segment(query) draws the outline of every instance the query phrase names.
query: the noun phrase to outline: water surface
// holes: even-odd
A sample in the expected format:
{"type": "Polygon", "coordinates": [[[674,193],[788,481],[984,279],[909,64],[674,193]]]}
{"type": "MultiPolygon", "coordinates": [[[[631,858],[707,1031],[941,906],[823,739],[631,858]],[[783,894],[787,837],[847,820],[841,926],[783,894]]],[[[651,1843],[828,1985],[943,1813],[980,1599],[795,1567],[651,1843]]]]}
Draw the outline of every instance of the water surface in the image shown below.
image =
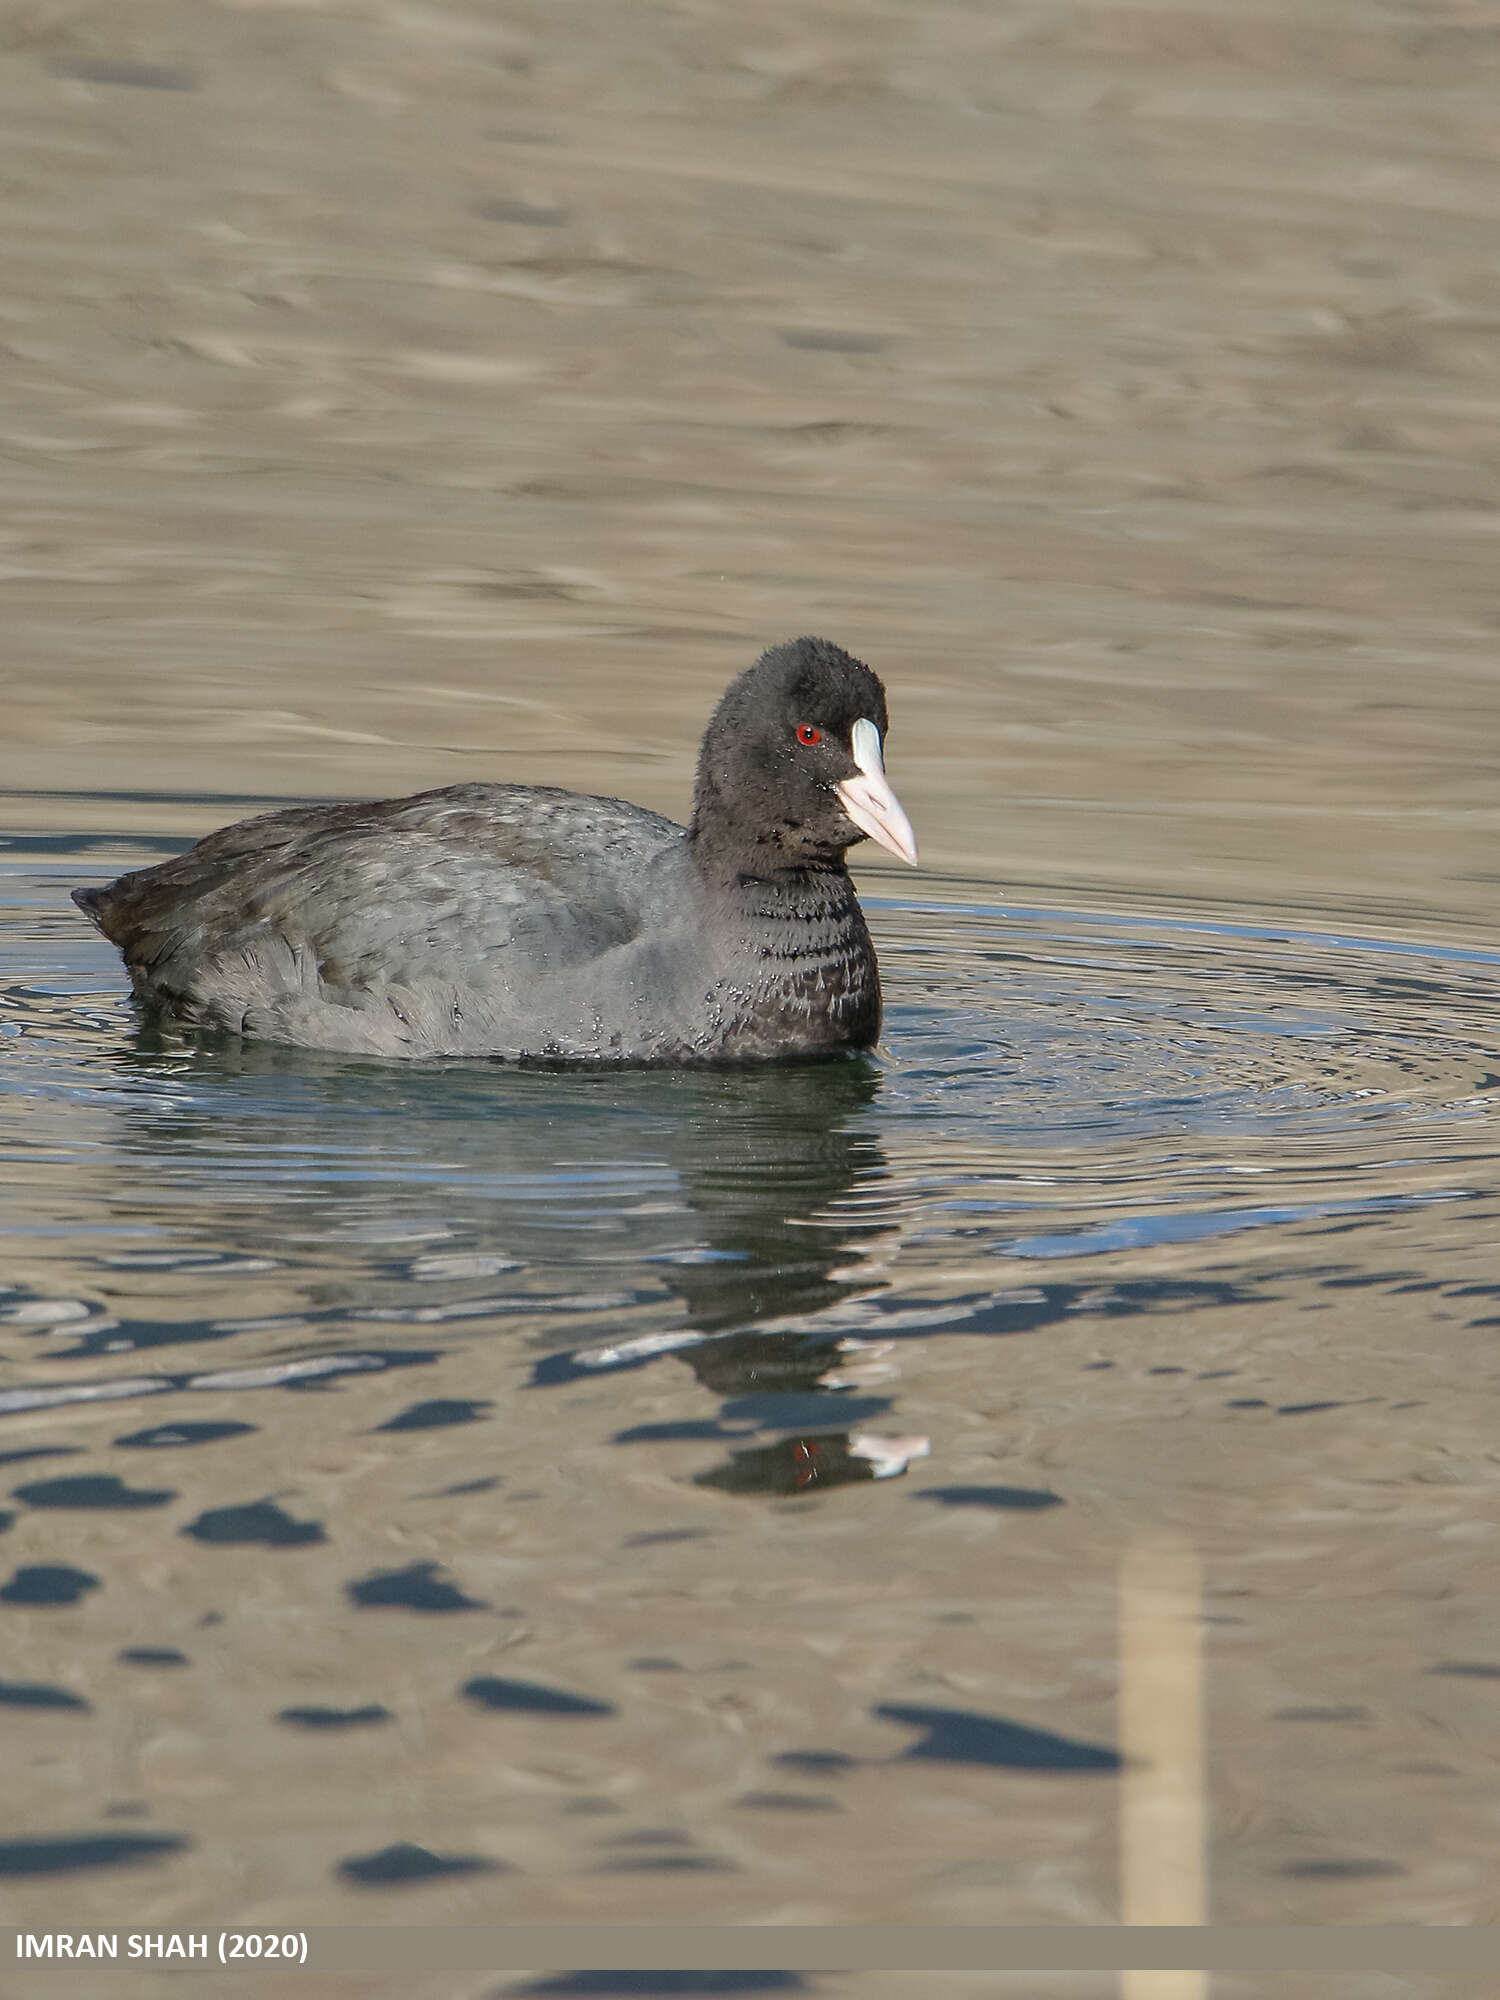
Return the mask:
{"type": "Polygon", "coordinates": [[[1438,1858],[1409,1844],[1413,1793],[1459,1827],[1490,1795],[1448,1740],[1499,1672],[1487,1608],[1463,1585],[1492,1454],[1486,1392],[1500,1287],[1482,1260],[1499,1199],[1490,1034],[1500,953],[1243,920],[1010,906],[940,879],[941,900],[870,899],[889,992],[886,1036],[875,1057],[757,1072],[549,1074],[469,1062],[408,1067],[232,1043],[190,1048],[139,1023],[113,956],[65,900],[98,855],[61,840],[6,869],[0,968],[6,1288],[0,1300],[13,1703],[59,1739],[32,1808],[77,1828],[122,1817],[183,1842],[170,1868],[196,1908],[199,1856],[247,1868],[237,1895],[303,1918],[399,1893],[449,1913],[570,1908],[570,1883],[618,1915],[681,1910],[679,1883],[707,1873],[728,1914],[837,1912],[840,1892],[795,1887],[851,1815],[877,1811],[884,1833],[860,1869],[902,1911],[1107,1916],[1114,1734],[1110,1642],[1112,1566],[1133,1535],[1184,1530],[1209,1557],[1217,1698],[1215,1796],[1272,1768],[1294,1794],[1317,1743],[1319,1819],[1305,1827],[1231,1819],[1214,1850],[1219,1892],[1254,1912],[1383,1889],[1429,1899],[1438,1858]],[[211,1772],[236,1798],[232,1840],[197,1803],[211,1772]],[[1025,1852],[1038,1837],[1068,1848],[1067,1893],[1025,1852]],[[1380,1759],[1338,1759],[1349,1731],[1379,1731],[1380,1759]],[[937,1812],[943,1866],[911,1860],[937,1812]],[[1325,1593],[1355,1594],[1330,1626],[1325,1593]]]}
{"type": "Polygon", "coordinates": [[[1494,1147],[1500,459],[1492,22],[1461,4],[975,4],[364,6],[161,0],[90,12],[37,0],[0,34],[7,287],[0,309],[0,597],[5,613],[0,880],[0,1857],[32,1925],[562,1921],[1102,1923],[1118,1915],[1115,1588],[1122,1550],[1165,1533],[1192,1543],[1205,1572],[1212,1912],[1227,1923],[1495,1921],[1498,1177],[1494,1147]],[[143,1036],[115,961],[66,896],[258,807],[486,778],[555,781],[683,815],[700,726],[725,683],[767,644],[810,630],[868,657],[890,686],[892,775],[922,839],[924,874],[857,863],[887,977],[888,1030],[872,1060],[765,1075],[523,1077],[477,1064],[410,1070],[143,1036]]]}

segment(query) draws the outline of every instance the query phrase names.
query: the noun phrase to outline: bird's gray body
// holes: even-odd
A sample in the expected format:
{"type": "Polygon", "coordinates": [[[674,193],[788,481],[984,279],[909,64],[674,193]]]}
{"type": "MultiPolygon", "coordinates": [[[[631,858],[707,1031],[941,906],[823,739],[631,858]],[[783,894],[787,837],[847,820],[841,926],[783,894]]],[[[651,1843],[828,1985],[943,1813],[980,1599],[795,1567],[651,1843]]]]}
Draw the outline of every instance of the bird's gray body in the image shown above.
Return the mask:
{"type": "Polygon", "coordinates": [[[295,808],[229,826],[180,856],[75,898],[124,955],[139,1001],[170,1024],[351,1053],[395,1057],[474,1056],[536,1062],[620,1061],[670,1063],[817,1055],[874,1044],[881,1020],[874,950],[840,854],[765,874],[718,867],[690,831],[643,807],[544,787],[474,783],[373,804],[295,808]]]}

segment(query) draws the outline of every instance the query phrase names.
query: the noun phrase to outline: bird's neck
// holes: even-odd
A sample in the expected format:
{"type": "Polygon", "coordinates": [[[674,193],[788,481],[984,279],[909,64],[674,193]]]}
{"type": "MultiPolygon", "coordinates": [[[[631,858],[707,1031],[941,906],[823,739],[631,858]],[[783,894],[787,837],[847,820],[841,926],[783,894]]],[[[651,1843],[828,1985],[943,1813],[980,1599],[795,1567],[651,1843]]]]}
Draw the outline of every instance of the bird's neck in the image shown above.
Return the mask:
{"type": "Polygon", "coordinates": [[[740,854],[731,870],[704,876],[712,895],[738,929],[749,932],[764,924],[778,927],[790,921],[822,927],[841,928],[859,910],[852,881],[840,856],[832,860],[800,858],[790,862],[783,852],[764,850],[758,853],[740,854]]]}
{"type": "Polygon", "coordinates": [[[687,830],[686,847],[695,871],[712,892],[733,892],[741,885],[762,885],[767,892],[800,897],[822,884],[824,893],[852,893],[842,848],[823,849],[808,844],[800,828],[768,828],[738,823],[721,812],[704,814],[700,808],[687,830]]]}

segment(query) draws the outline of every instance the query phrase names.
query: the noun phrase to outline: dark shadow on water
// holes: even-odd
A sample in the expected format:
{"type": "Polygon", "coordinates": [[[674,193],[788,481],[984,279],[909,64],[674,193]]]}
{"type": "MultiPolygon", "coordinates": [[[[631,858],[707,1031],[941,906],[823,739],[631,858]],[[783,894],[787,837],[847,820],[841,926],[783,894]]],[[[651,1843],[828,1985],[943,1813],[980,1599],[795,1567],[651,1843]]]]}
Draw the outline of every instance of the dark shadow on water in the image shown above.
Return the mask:
{"type": "Polygon", "coordinates": [[[393,1720],[391,1712],[380,1704],[367,1704],[353,1709],[339,1709],[315,1706],[290,1707],[277,1712],[276,1720],[289,1726],[315,1731],[333,1732],[379,1725],[393,1720]]]}
{"type": "Polygon", "coordinates": [[[207,1510],[181,1530],[184,1535],[201,1542],[218,1545],[254,1544],[269,1547],[305,1546],[323,1542],[327,1534],[321,1524],[294,1520],[272,1501],[264,1501],[207,1510]]]}
{"type": "Polygon", "coordinates": [[[584,1718],[608,1716],[616,1712],[612,1704],[540,1683],[494,1676],[480,1676],[465,1683],[461,1691],[466,1698],[485,1710],[515,1712],[553,1717],[584,1718]]]}
{"type": "Polygon", "coordinates": [[[50,1684],[0,1682],[0,1706],[40,1710],[89,1712],[90,1706],[87,1700],[69,1690],[50,1684]]]}
{"type": "Polygon", "coordinates": [[[435,1399],[410,1406],[376,1428],[383,1432],[395,1432],[480,1422],[492,1406],[489,1402],[458,1399],[435,1399]]]}
{"type": "Polygon", "coordinates": [[[166,1857],[191,1845],[185,1837],[171,1834],[113,1834],[61,1835],[0,1841],[0,1877],[59,1875],[103,1868],[137,1865],[166,1857]]]}
{"type": "Polygon", "coordinates": [[[361,1887],[400,1887],[430,1881],[435,1878],[478,1873],[508,1872],[510,1864],[482,1855],[441,1855],[413,1843],[401,1842],[370,1854],[349,1857],[339,1863],[337,1873],[361,1887]]]}
{"type": "Polygon", "coordinates": [[[613,1442],[620,1444],[726,1440],[738,1435],[714,1419],[666,1421],[636,1425],[616,1433],[613,1442]]]}
{"type": "Polygon", "coordinates": [[[1117,1771],[1122,1760],[1113,1749],[968,1711],[906,1704],[880,1704],[873,1712],[881,1719],[926,1731],[921,1740],[903,1753],[905,1757],[994,1766],[1010,1769],[1065,1773],[1117,1771]]]}
{"type": "Polygon", "coordinates": [[[402,1571],[378,1573],[347,1585],[348,1594],[357,1607],[369,1609],[395,1608],[425,1613],[450,1613],[484,1609],[482,1601],[471,1598],[438,1574],[438,1564],[431,1562],[415,1562],[402,1571]]]}
{"type": "Polygon", "coordinates": [[[79,1475],[29,1483],[13,1489],[13,1497],[36,1509],[97,1509],[130,1511],[167,1505],[178,1496],[170,1489],[134,1489],[126,1487],[118,1477],[103,1475],[79,1475]]]}
{"type": "Polygon", "coordinates": [[[100,1587],[100,1578],[70,1566],[44,1564],[20,1567],[0,1590],[0,1602],[11,1605],[50,1606],[70,1606],[77,1603],[86,1593],[100,1587]]]}

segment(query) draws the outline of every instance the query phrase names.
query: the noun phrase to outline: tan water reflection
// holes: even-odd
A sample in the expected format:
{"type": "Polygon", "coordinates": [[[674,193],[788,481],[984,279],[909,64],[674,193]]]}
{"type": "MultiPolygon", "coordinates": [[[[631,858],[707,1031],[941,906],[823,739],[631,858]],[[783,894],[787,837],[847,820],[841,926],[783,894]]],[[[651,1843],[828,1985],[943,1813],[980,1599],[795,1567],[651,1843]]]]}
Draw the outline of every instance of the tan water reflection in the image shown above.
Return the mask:
{"type": "Polygon", "coordinates": [[[625,24],[617,9],[191,6],[148,0],[117,25],[33,7],[0,83],[10,144],[6,458],[13,785],[299,794],[396,790],[464,775],[551,775],[679,810],[708,699],[763,642],[810,627],[868,653],[894,683],[899,769],[936,867],[973,862],[1006,878],[1486,914],[1492,873],[1497,392],[1490,33],[1467,8],[1129,7],[1010,13],[985,6],[701,8],[625,24]],[[91,82],[79,61],[121,49],[181,69],[181,90],[91,82]]]}
{"type": "MultiPolygon", "coordinates": [[[[682,812],[700,723],[727,677],[772,639],[819,630],[871,659],[892,689],[891,767],[933,872],[1064,905],[1298,914],[1382,936],[1487,938],[1494,904],[1500,426],[1493,21],[1470,5],[991,5],[533,6],[137,2],[114,12],[39,0],[0,25],[7,281],[0,311],[0,585],[6,610],[4,822],[26,834],[187,835],[258,799],[405,790],[467,776],[552,780],[682,812]]],[[[161,1534],[110,1511],[68,1517],[68,1559],[115,1581],[73,1609],[9,1608],[6,1682],[76,1686],[95,1714],[18,1710],[29,1744],[8,1804],[19,1834],[119,1824],[192,1830],[192,1853],[147,1871],[24,1883],[35,1921],[388,1918],[393,1902],[332,1872],[339,1857],[407,1839],[516,1866],[409,1888],[401,1916],[1105,1922],[1118,1910],[1110,1778],[957,1759],[888,1710],[983,1712],[1087,1748],[1114,1743],[1114,1564],[1136,1533],[1190,1529],[1208,1593],[1210,1907],[1228,1921],[1492,1921],[1494,1740],[1493,1200],[1453,1217],[1404,1208],[1372,1239],[1280,1238],[1263,1252],[1159,1240],[1056,1268],[1082,1299],[1124,1280],[1222,1289],[1131,1324],[1061,1307],[1028,1343],[952,1333],[905,1367],[898,1428],[940,1441],[933,1481],[1067,1494],[1037,1514],[906,1503],[901,1482],[764,1503],[691,1484],[703,1445],[608,1453],[617,1380],[533,1394],[476,1478],[525,1465],[520,1491],[455,1490],[451,1430],[375,1431],[416,1398],[523,1403],[519,1355],[478,1390],[461,1349],[404,1378],[349,1376],[333,1399],[278,1392],[275,1421],[205,1452],[108,1457],[128,1485],[182,1496],[161,1534]],[[569,1737],[463,1697],[466,1680],[511,1674],[613,1703],[620,1713],[569,1737]],[[326,1545],[208,1549],[175,1532],[214,1508],[263,1500],[337,1530],[326,1545]],[[345,1586],[434,1559],[487,1611],[437,1621],[356,1607],[345,1586]],[[277,1709],[370,1702],[391,1725],[298,1733],[277,1709]],[[121,1647],[190,1650],[195,1673],[118,1666],[121,1647]]],[[[49,1289],[98,1216],[113,1156],[70,1168],[79,1127],[66,1099],[30,1108],[23,1138],[59,1175],[6,1167],[17,1284],[49,1289]]],[[[14,1419],[4,1448],[100,1448],[156,1417],[147,1405],[14,1419]]],[[[633,1376],[632,1424],[702,1427],[712,1380],[677,1362],[633,1376]]],[[[1443,1163],[1396,1132],[1369,1178],[1381,1191],[1441,1188],[1443,1163]]],[[[243,1317],[305,1314],[306,1289],[273,1269],[229,1284],[243,1317]]],[[[4,1561],[51,1561],[58,1512],[20,1505],[4,1561]]],[[[123,1280],[170,1312],[205,1313],[202,1272],[123,1280]]],[[[721,1266],[683,1264],[662,1287],[713,1324],[721,1266]]],[[[824,1216],[825,1239],[788,1310],[818,1305],[845,1243],[824,1216]]],[[[917,1179],[956,1160],[927,1134],[892,1164],[917,1179]]],[[[880,1167],[848,1133],[824,1180],[880,1167]]],[[[10,1486],[68,1473],[63,1457],[16,1464],[10,1486]]],[[[686,1200],[713,1236],[712,1174],[686,1200]]]]}

